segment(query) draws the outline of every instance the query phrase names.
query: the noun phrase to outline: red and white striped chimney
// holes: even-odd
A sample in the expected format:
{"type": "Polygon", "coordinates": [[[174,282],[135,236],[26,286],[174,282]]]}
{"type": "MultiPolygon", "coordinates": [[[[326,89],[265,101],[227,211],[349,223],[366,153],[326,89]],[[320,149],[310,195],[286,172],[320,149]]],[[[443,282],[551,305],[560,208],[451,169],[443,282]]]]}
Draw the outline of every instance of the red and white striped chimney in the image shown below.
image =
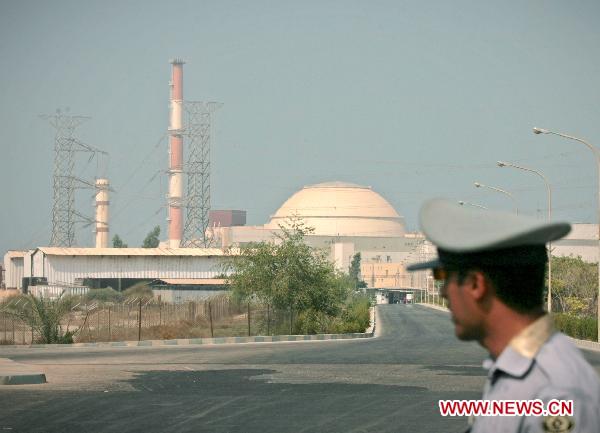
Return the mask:
{"type": "Polygon", "coordinates": [[[182,135],[183,109],[183,67],[184,61],[180,59],[174,59],[170,62],[172,65],[172,78],[170,84],[171,89],[170,96],[170,122],[169,127],[170,141],[169,145],[170,163],[169,169],[168,224],[169,248],[179,248],[181,244],[183,229],[183,214],[182,210],[183,192],[183,139],[182,135]]]}
{"type": "Polygon", "coordinates": [[[109,183],[108,179],[98,178],[95,184],[96,190],[95,199],[96,213],[95,222],[96,244],[96,248],[108,248],[109,228],[108,216],[109,208],[109,183]]]}

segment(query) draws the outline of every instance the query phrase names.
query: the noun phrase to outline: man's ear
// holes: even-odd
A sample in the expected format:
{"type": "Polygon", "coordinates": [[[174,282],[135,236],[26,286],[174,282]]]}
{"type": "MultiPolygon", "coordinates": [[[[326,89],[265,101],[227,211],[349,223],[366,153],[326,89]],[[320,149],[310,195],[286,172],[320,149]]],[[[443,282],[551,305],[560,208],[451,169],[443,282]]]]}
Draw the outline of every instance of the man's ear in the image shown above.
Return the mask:
{"type": "Polygon", "coordinates": [[[467,277],[469,280],[469,292],[473,299],[477,301],[480,301],[486,297],[490,293],[491,289],[490,281],[485,274],[478,270],[473,270],[469,272],[467,277]]]}

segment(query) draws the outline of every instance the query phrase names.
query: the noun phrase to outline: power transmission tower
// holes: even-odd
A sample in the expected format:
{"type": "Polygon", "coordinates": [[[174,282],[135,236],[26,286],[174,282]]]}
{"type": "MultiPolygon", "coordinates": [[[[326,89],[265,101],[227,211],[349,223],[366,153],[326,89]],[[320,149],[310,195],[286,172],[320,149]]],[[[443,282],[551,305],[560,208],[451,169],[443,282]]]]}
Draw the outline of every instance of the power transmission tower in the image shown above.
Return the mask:
{"type": "Polygon", "coordinates": [[[193,101],[184,101],[184,108],[186,116],[184,133],[187,138],[189,155],[184,171],[187,176],[187,192],[184,204],[186,211],[186,217],[183,232],[183,247],[210,247],[214,240],[207,235],[207,230],[209,223],[210,199],[210,150],[212,131],[212,114],[223,104],[215,102],[193,101]]]}
{"type": "Polygon", "coordinates": [[[54,146],[55,151],[53,181],[53,198],[51,246],[72,247],[75,243],[75,224],[79,222],[93,223],[93,220],[77,212],[75,208],[75,189],[82,186],[94,188],[93,184],[74,176],[75,162],[75,153],[79,151],[104,153],[81,142],[74,137],[75,129],[90,118],[85,116],[72,116],[57,110],[54,115],[45,115],[39,116],[49,121],[56,131],[54,146]]]}

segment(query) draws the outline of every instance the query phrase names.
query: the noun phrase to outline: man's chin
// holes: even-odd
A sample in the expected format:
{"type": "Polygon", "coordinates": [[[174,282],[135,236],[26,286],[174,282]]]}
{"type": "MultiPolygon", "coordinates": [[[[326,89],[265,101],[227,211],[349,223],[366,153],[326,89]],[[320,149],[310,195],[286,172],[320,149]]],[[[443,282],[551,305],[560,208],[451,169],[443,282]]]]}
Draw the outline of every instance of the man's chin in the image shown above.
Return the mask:
{"type": "Polygon", "coordinates": [[[475,339],[476,337],[457,325],[455,325],[455,335],[459,340],[464,341],[471,341],[475,339]]]}

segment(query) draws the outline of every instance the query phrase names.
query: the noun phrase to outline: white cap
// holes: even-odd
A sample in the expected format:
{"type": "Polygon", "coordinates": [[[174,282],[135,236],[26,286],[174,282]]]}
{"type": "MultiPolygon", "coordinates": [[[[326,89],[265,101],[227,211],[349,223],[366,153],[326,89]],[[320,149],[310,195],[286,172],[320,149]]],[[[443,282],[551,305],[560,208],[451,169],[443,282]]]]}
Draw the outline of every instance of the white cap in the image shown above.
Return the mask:
{"type": "Polygon", "coordinates": [[[450,200],[438,198],[426,201],[420,211],[419,220],[421,229],[429,240],[438,247],[440,259],[408,266],[407,270],[416,270],[436,267],[444,264],[444,259],[455,259],[459,260],[461,256],[473,261],[479,257],[488,256],[492,253],[501,254],[505,249],[507,254],[514,254],[515,249],[519,249],[519,254],[515,255],[512,260],[516,265],[527,256],[527,248],[522,247],[543,246],[550,241],[558,239],[568,234],[571,229],[570,223],[564,222],[546,222],[529,217],[521,216],[510,213],[461,206],[450,200]]]}

